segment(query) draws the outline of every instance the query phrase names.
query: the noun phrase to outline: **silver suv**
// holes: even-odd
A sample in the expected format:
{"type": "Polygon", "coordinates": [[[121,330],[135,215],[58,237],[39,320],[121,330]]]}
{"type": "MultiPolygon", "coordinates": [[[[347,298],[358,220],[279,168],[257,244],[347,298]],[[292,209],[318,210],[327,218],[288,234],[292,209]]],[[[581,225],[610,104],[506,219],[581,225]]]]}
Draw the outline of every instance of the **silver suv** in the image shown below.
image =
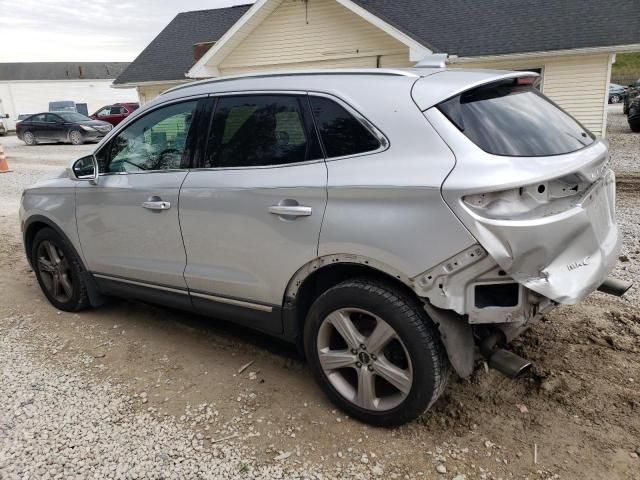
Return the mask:
{"type": "Polygon", "coordinates": [[[557,304],[574,304],[602,285],[615,263],[621,245],[614,210],[615,180],[608,166],[608,146],[537,91],[535,73],[419,68],[404,70],[317,71],[255,75],[202,81],[172,89],[131,115],[102,141],[93,155],[78,159],[59,177],[42,181],[25,191],[20,211],[27,255],[45,295],[56,308],[70,312],[101,304],[103,296],[122,296],[171,306],[241,324],[299,345],[324,392],[348,414],[376,425],[392,425],[409,421],[428,409],[444,390],[451,367],[463,378],[472,374],[475,360],[484,355],[489,365],[513,377],[527,369],[529,362],[502,348],[557,304]]]}

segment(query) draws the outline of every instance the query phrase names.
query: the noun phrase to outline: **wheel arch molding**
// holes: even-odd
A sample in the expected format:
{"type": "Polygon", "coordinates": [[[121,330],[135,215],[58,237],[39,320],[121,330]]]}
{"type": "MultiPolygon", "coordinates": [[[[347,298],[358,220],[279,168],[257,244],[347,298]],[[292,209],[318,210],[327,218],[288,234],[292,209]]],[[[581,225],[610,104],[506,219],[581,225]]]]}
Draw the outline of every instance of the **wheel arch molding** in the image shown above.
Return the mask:
{"type": "Polygon", "coordinates": [[[296,343],[298,349],[302,354],[302,333],[307,314],[311,305],[320,294],[335,285],[350,278],[365,277],[375,278],[389,284],[402,289],[414,296],[409,277],[395,269],[383,263],[368,257],[354,254],[332,254],[318,257],[302,266],[292,277],[288,284],[284,294],[283,303],[283,319],[285,335],[296,343]]]}

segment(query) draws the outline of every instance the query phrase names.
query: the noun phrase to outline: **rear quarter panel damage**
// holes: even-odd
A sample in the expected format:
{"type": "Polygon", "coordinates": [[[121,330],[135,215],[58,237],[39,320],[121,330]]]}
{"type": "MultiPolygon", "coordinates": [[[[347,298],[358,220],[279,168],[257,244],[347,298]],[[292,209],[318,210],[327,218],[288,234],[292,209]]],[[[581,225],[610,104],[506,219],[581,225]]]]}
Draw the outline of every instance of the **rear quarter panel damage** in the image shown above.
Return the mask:
{"type": "Polygon", "coordinates": [[[598,141],[583,149],[569,154],[545,157],[511,157],[491,155],[481,150],[454,126],[437,109],[432,108],[424,114],[448,144],[455,145],[457,164],[444,183],[442,193],[447,203],[499,265],[512,277],[527,288],[560,303],[572,304],[579,301],[598,287],[614,266],[621,246],[621,241],[615,221],[615,177],[608,167],[608,150],[605,142],[598,141]],[[537,210],[538,216],[516,214],[512,217],[488,218],[463,202],[462,197],[477,194],[507,191],[511,189],[541,184],[569,177],[581,185],[581,190],[571,197],[537,210]]]}

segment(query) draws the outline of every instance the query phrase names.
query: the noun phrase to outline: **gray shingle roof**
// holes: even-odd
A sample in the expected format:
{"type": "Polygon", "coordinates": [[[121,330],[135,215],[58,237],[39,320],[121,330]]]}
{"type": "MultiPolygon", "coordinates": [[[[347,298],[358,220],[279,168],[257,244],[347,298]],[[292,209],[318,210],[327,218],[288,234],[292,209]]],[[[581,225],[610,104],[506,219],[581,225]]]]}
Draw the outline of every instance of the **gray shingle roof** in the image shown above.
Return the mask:
{"type": "Polygon", "coordinates": [[[192,11],[178,14],[142,52],[116,80],[114,84],[136,83],[154,81],[179,80],[185,80],[185,74],[193,64],[193,45],[200,42],[217,41],[252,5],[241,5],[232,7],[209,10],[192,11]]]}
{"type": "MultiPolygon", "coordinates": [[[[359,5],[405,33],[435,52],[444,52],[461,57],[468,57],[636,44],[640,44],[640,1],[636,0],[353,0],[359,5]]],[[[193,65],[193,44],[218,40],[252,5],[242,5],[226,8],[181,13],[169,24],[116,80],[116,84],[185,79],[185,74],[193,65]]]]}
{"type": "Polygon", "coordinates": [[[357,4],[411,36],[416,40],[435,51],[466,57],[634,44],[640,44],[640,2],[635,0],[418,0],[354,0],[357,4]]]}
{"type": "Polygon", "coordinates": [[[31,63],[0,63],[0,81],[35,80],[65,80],[88,79],[114,79],[124,71],[129,64],[128,62],[35,62],[31,63]]]}

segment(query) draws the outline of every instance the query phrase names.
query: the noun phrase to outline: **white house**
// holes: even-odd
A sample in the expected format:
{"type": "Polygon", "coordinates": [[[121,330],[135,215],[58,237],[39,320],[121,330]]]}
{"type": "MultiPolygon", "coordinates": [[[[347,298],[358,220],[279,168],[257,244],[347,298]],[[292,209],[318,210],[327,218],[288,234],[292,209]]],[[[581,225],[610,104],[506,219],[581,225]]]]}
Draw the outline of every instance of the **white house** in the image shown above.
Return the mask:
{"type": "Polygon", "coordinates": [[[114,88],[136,88],[141,102],[150,100],[166,89],[189,80],[249,72],[283,69],[356,67],[409,67],[430,53],[446,53],[450,55],[450,68],[461,67],[536,70],[542,74],[541,90],[596,134],[605,134],[607,94],[611,68],[617,52],[640,51],[640,2],[633,0],[540,0],[533,2],[514,0],[452,1],[432,0],[258,0],[250,5],[183,13],[174,19],[114,82],[114,88]]]}
{"type": "Polygon", "coordinates": [[[110,88],[114,79],[124,71],[129,63],[115,62],[37,62],[35,63],[0,63],[0,97],[5,111],[9,116],[9,129],[15,128],[15,120],[19,114],[28,114],[47,111],[51,101],[70,100],[80,103],[86,103],[90,114],[105,105],[118,102],[137,101],[136,92],[129,90],[115,90],[110,88]]]}

